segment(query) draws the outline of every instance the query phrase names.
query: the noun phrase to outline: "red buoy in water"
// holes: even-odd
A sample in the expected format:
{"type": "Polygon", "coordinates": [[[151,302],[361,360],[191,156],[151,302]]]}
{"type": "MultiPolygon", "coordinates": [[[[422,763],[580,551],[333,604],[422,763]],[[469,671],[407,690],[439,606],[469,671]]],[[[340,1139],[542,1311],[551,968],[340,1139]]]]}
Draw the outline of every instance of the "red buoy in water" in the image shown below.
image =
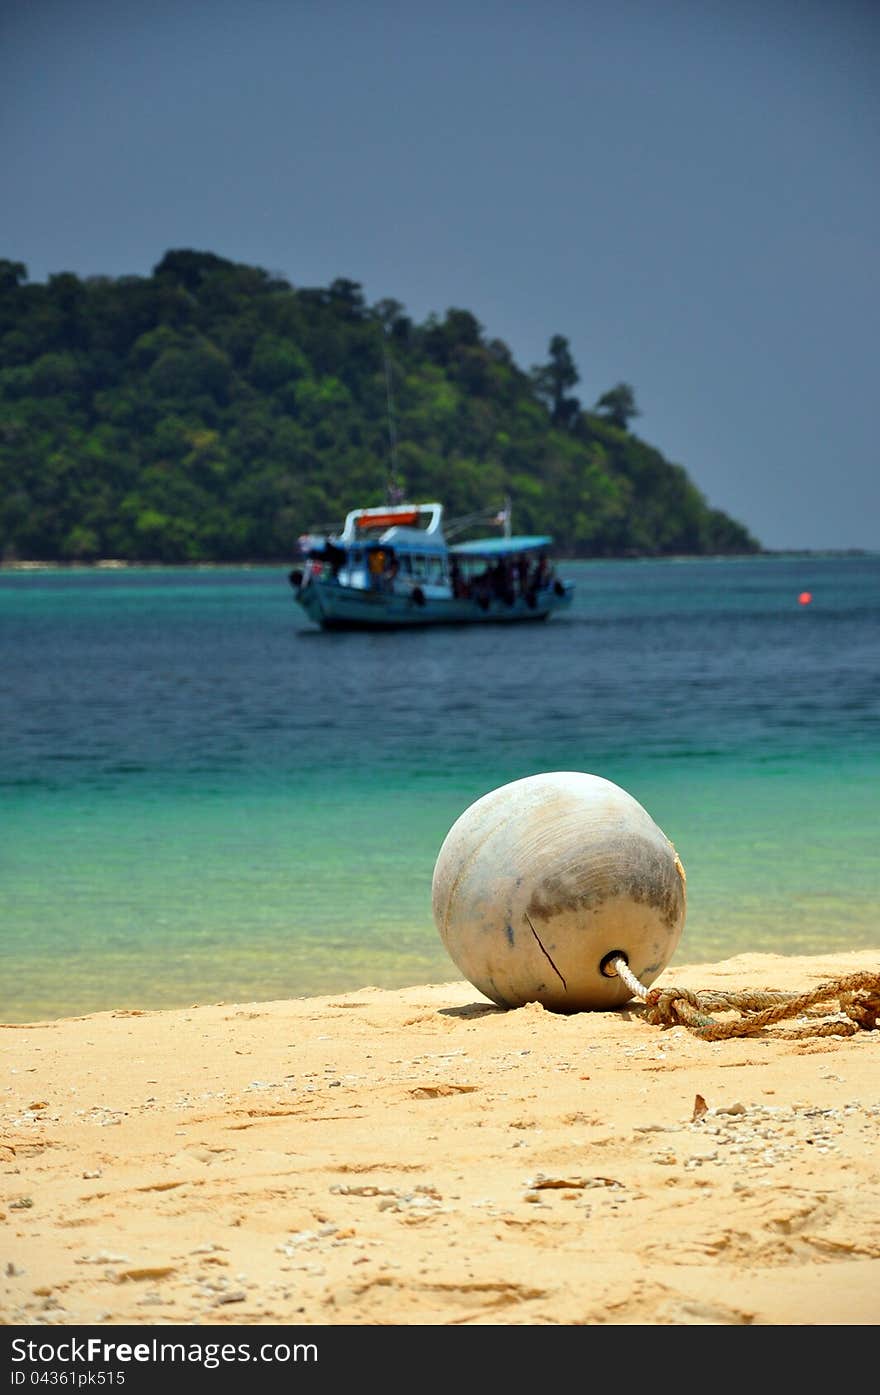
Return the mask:
{"type": "Polygon", "coordinates": [[[800,605],[807,605],[811,603],[812,599],[812,594],[808,591],[804,591],[799,594],[798,600],[800,605]]]}

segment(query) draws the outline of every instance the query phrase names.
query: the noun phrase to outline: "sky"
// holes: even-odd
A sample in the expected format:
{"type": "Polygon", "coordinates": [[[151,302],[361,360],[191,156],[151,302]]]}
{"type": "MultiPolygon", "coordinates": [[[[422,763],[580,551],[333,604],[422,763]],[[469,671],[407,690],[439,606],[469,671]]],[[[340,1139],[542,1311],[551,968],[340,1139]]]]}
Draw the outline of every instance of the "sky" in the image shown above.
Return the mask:
{"type": "Polygon", "coordinates": [[[502,339],[523,370],[546,361],[552,336],[565,336],[581,378],[575,390],[585,408],[620,381],[632,386],[640,413],[631,429],[685,470],[708,502],[743,523],[766,549],[880,549],[880,464],[875,402],[880,328],[880,2],[872,0],[434,0],[18,0],[0,16],[0,128],[4,148],[0,219],[0,257],[23,262],[33,283],[67,270],[82,276],[148,275],[169,249],[191,248],[278,273],[296,287],[328,285],[339,276],[358,281],[369,304],[393,297],[417,323],[456,307],[474,313],[488,338],[502,339]]]}

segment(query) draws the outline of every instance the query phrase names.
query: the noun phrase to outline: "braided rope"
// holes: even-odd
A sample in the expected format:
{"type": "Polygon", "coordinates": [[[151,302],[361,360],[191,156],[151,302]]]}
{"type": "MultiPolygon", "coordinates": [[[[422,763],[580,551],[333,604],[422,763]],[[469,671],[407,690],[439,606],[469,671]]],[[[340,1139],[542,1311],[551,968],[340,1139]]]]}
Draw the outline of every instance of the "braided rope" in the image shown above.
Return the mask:
{"type": "Polygon", "coordinates": [[[784,1033],[787,1039],[832,1035],[850,1037],[860,1030],[877,1030],[880,1023],[880,973],[858,972],[799,994],[766,989],[729,993],[709,990],[702,992],[676,987],[649,989],[632,974],[625,959],[617,956],[609,965],[626,984],[632,994],[646,1003],[646,1020],[655,1025],[665,1026],[684,1025],[705,1041],[760,1035],[768,1028],[789,1019],[807,1016],[814,1020],[796,1024],[784,1033]],[[711,1015],[718,1012],[737,1012],[744,1015],[738,1020],[718,1021],[711,1015]]]}

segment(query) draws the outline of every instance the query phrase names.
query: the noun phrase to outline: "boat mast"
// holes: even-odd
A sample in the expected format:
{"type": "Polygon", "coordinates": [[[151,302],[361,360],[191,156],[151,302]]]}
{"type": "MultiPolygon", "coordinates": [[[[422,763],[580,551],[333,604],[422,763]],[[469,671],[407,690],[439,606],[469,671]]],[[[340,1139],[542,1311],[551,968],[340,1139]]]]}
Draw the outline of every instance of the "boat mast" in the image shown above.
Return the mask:
{"type": "Polygon", "coordinates": [[[397,462],[397,446],[393,407],[390,362],[383,331],[383,356],[386,390],[386,399],[389,439],[390,468],[386,491],[388,504],[400,503],[404,495],[398,483],[397,462]]]}

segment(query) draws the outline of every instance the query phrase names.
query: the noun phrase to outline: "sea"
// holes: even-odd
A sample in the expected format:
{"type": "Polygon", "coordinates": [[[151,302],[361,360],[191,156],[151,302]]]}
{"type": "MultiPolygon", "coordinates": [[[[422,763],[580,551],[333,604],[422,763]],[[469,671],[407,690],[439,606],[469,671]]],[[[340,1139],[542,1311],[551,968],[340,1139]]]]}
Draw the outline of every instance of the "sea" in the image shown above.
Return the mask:
{"type": "Polygon", "coordinates": [[[674,844],[687,874],[688,916],[671,964],[709,964],[744,952],[792,956],[880,948],[880,555],[785,554],[729,559],[558,561],[556,570],[576,583],[573,609],[544,622],[376,633],[325,633],[313,628],[294,602],[285,567],[2,569],[0,586],[0,1022],[41,1021],[111,1010],[268,1001],[460,980],[432,920],[430,881],[441,844],[455,820],[484,793],[529,774],[557,770],[593,772],[620,785],[639,801],[674,844]]]}

